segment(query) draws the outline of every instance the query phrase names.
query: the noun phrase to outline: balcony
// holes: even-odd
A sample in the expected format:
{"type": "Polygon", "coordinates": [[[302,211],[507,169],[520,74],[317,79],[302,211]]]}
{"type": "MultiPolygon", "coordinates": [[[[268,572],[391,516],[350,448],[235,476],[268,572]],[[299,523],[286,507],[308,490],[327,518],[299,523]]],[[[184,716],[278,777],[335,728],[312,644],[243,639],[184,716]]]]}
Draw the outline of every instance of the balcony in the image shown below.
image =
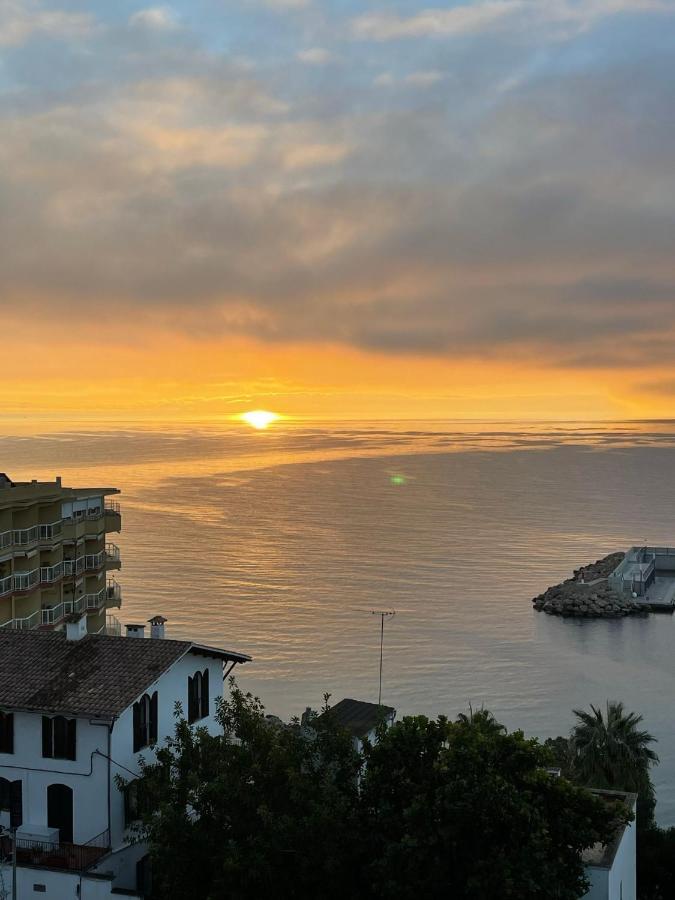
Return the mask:
{"type": "Polygon", "coordinates": [[[7,548],[12,546],[13,540],[13,532],[10,530],[0,533],[0,550],[7,548]]]}
{"type": "Polygon", "coordinates": [[[40,623],[40,617],[41,611],[39,609],[29,616],[24,618],[16,618],[8,620],[4,623],[0,623],[0,628],[11,628],[17,630],[30,630],[37,627],[40,623]]]}
{"type": "Polygon", "coordinates": [[[90,571],[103,568],[106,563],[106,551],[103,550],[96,554],[89,554],[85,556],[85,570],[90,571]]]}
{"type": "Polygon", "coordinates": [[[106,531],[121,532],[121,521],[120,504],[115,501],[106,501],[104,509],[105,521],[106,531]]]}
{"type": "Polygon", "coordinates": [[[85,564],[86,556],[81,556],[75,559],[63,560],[63,572],[65,576],[75,576],[83,573],[85,569],[85,564]]]}
{"type": "Polygon", "coordinates": [[[64,573],[62,561],[52,566],[44,566],[40,568],[40,583],[52,583],[61,579],[64,573]]]}
{"type": "Polygon", "coordinates": [[[107,588],[102,588],[101,590],[95,593],[85,594],[78,602],[82,602],[82,608],[89,612],[96,612],[101,610],[106,605],[107,599],[107,588]]]}
{"type": "Polygon", "coordinates": [[[12,592],[13,588],[13,578],[10,574],[9,576],[0,579],[0,596],[3,596],[12,592]]]}
{"type": "MultiPolygon", "coordinates": [[[[17,866],[32,866],[73,871],[86,871],[110,851],[110,832],[106,831],[82,845],[62,842],[56,842],[16,838],[16,858],[17,866]]],[[[13,850],[11,837],[1,837],[0,842],[0,857],[10,860],[13,850]]]]}
{"type": "Polygon", "coordinates": [[[39,537],[39,526],[36,525],[29,528],[19,529],[12,530],[12,541],[14,546],[22,547],[37,542],[39,537]]]}
{"type": "Polygon", "coordinates": [[[39,540],[42,542],[47,542],[52,541],[62,535],[63,527],[62,519],[55,522],[38,526],[39,530],[39,540]]]}
{"type": "Polygon", "coordinates": [[[108,607],[120,607],[122,602],[121,585],[113,579],[110,579],[106,588],[106,599],[108,607]]]}
{"type": "Polygon", "coordinates": [[[119,569],[121,566],[120,550],[116,544],[110,542],[106,544],[105,557],[107,568],[112,569],[119,569]]]}
{"type": "Polygon", "coordinates": [[[14,581],[14,591],[28,591],[33,589],[40,581],[40,568],[35,569],[27,572],[14,573],[13,577],[14,581]]]}

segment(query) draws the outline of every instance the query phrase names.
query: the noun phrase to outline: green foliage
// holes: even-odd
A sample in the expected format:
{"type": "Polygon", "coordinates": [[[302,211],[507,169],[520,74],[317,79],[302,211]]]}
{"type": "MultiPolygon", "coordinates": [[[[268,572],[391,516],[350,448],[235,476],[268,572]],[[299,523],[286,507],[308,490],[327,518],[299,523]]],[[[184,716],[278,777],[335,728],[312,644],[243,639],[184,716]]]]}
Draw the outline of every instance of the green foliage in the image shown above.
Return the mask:
{"type": "Polygon", "coordinates": [[[157,762],[142,765],[144,794],[155,800],[146,810],[140,833],[151,842],[154,897],[169,900],[216,900],[222,897],[333,898],[412,900],[454,897],[470,899],[580,898],[586,887],[580,853],[590,843],[607,840],[626,811],[611,810],[582,788],[546,774],[548,751],[519,732],[510,735],[486,710],[469,713],[453,723],[446,719],[406,718],[387,731],[381,727],[378,742],[357,755],[348,734],[337,729],[327,715],[314,722],[312,729],[270,723],[259,701],[232,685],[231,698],[220,706],[219,718],[223,733],[215,736],[189,726],[178,714],[174,736],[158,751],[157,762]]]}
{"type": "Polygon", "coordinates": [[[644,828],[638,828],[637,841],[638,871],[638,900],[671,900],[675,895],[675,828],[663,829],[653,826],[644,828]]]}
{"type": "Polygon", "coordinates": [[[371,897],[398,899],[459,897],[478,900],[494,898],[577,898],[587,889],[580,852],[597,840],[606,840],[624,814],[618,808],[611,811],[593,796],[565,780],[547,775],[548,753],[534,740],[526,740],[521,731],[509,735],[482,711],[452,723],[442,716],[433,722],[421,716],[404,719],[384,734],[378,744],[367,750],[362,795],[369,831],[371,897]]]}
{"type": "Polygon", "coordinates": [[[607,702],[605,714],[591,704],[590,711],[573,710],[578,721],[573,729],[570,740],[573,770],[578,783],[594,787],[634,792],[638,794],[638,822],[647,825],[653,824],[655,801],[654,791],[649,774],[650,767],[658,761],[658,756],[649,746],[656,741],[650,733],[639,728],[643,716],[626,712],[621,702],[607,702]]]}

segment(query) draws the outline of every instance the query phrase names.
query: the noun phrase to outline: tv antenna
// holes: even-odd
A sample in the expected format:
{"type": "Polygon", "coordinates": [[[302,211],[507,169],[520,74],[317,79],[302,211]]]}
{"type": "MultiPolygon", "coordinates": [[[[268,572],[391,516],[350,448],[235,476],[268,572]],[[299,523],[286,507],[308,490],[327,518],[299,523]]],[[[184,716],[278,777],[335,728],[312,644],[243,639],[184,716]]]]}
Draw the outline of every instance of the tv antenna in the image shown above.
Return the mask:
{"type": "Polygon", "coordinates": [[[381,620],[380,649],[379,678],[379,682],[378,705],[381,706],[382,686],[383,660],[383,649],[384,627],[385,618],[392,617],[396,614],[394,610],[371,610],[371,614],[375,616],[380,616],[381,620]]]}

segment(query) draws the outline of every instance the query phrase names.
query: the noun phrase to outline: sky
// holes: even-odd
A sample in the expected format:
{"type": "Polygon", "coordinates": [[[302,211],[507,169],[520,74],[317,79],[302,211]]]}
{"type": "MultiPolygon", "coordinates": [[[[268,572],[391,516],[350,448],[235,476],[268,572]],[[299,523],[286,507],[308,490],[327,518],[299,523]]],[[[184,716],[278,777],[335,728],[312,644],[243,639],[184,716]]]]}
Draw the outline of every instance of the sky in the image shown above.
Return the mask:
{"type": "Polygon", "coordinates": [[[2,407],[5,413],[218,418],[261,406],[296,418],[623,418],[675,416],[675,0],[479,0],[430,6],[416,0],[183,0],[155,7],[133,2],[0,0],[0,303],[3,325],[2,407]]]}

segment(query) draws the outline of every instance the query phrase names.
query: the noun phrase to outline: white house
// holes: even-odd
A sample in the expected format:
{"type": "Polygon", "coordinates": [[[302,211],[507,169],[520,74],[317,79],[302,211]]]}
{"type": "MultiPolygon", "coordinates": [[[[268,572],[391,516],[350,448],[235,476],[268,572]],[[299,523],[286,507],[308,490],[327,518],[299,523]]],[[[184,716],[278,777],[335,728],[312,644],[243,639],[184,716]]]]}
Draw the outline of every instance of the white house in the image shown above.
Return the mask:
{"type": "MultiPolygon", "coordinates": [[[[585,850],[582,856],[590,883],[589,891],[584,895],[584,900],[636,900],[637,893],[636,878],[636,821],[634,817],[631,822],[618,828],[612,840],[607,844],[597,844],[585,850]]],[[[619,801],[625,804],[635,817],[637,794],[603,790],[593,790],[592,792],[610,803],[619,801]]]]}
{"type": "MultiPolygon", "coordinates": [[[[131,781],[138,772],[138,757],[152,758],[154,744],[173,732],[175,703],[179,701],[188,720],[215,732],[215,699],[222,696],[224,676],[237,664],[251,660],[247,655],[191,642],[164,639],[164,619],[151,619],[152,637],[144,640],[144,625],[127,625],[127,637],[87,634],[85,616],[67,621],[66,632],[0,630],[0,826],[17,828],[17,899],[43,894],[56,899],[102,900],[123,893],[133,897],[142,896],[147,870],[144,845],[130,844],[128,828],[134,816],[133,788],[121,792],[115,776],[131,781]]],[[[11,839],[5,835],[0,841],[0,896],[9,900],[11,893],[11,839]]]]}

